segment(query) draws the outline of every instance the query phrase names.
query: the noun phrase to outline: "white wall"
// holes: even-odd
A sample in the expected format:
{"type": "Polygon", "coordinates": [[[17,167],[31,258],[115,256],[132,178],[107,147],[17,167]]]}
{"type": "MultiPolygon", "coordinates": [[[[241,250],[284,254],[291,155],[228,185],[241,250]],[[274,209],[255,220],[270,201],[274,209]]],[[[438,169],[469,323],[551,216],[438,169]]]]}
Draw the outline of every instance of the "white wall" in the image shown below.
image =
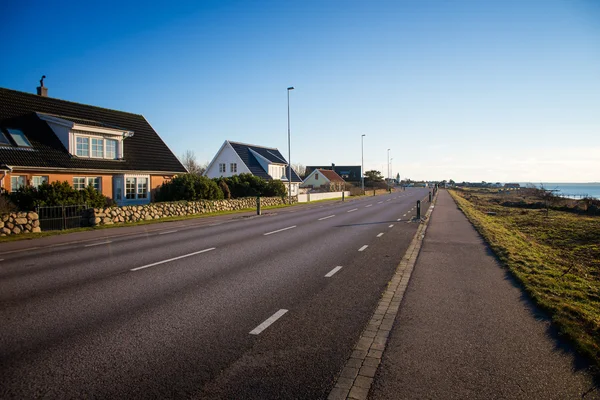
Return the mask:
{"type": "Polygon", "coordinates": [[[242,173],[251,173],[248,169],[231,146],[227,144],[224,146],[222,151],[214,161],[212,165],[208,171],[206,171],[205,175],[210,178],[229,177],[234,175],[238,175],[242,173]],[[224,173],[219,172],[219,163],[226,163],[226,172],[224,173]],[[237,163],[237,172],[234,173],[230,172],[230,163],[237,163]]]}
{"type": "MultiPolygon", "coordinates": [[[[298,202],[307,202],[327,199],[338,198],[342,198],[342,192],[328,192],[324,193],[314,193],[302,194],[298,196],[298,202]]],[[[350,197],[350,192],[345,190],[345,197],[350,197]]]]}

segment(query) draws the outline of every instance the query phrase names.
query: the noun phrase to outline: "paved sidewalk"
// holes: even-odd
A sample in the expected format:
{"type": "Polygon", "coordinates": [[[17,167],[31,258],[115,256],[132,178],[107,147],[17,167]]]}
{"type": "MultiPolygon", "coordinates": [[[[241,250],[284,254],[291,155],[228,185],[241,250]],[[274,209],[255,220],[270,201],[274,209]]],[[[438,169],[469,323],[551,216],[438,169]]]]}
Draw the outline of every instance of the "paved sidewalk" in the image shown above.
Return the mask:
{"type": "Polygon", "coordinates": [[[585,362],[575,355],[569,345],[561,341],[545,316],[531,304],[518,285],[497,261],[482,239],[458,208],[446,190],[441,190],[416,264],[369,395],[370,399],[580,399],[584,393],[586,399],[600,399],[600,391],[587,371],[585,362]]]}

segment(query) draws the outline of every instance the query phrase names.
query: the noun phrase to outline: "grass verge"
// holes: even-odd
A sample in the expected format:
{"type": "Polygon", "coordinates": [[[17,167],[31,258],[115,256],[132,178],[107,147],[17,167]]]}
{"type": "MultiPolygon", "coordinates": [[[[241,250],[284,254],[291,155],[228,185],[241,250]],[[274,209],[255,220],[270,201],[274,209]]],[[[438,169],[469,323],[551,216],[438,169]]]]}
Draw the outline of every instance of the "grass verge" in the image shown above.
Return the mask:
{"type": "Polygon", "coordinates": [[[591,359],[595,366],[595,374],[600,372],[600,217],[583,216],[559,211],[551,211],[548,215],[542,210],[507,207],[498,204],[490,193],[449,191],[459,207],[489,244],[499,259],[518,279],[535,302],[549,313],[558,330],[573,342],[579,351],[591,359]]]}

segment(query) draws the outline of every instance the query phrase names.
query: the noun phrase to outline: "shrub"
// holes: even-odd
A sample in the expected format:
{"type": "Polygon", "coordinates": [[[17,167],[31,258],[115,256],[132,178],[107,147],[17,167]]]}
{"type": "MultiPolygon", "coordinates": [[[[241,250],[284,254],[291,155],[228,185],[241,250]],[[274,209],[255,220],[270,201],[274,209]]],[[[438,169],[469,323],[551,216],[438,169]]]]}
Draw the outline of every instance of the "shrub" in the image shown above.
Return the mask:
{"type": "Polygon", "coordinates": [[[222,190],[224,195],[224,199],[228,199],[227,200],[231,199],[231,193],[227,184],[224,179],[219,179],[218,181],[218,185],[221,190],[222,190]]]}
{"type": "Polygon", "coordinates": [[[230,192],[231,198],[237,198],[261,196],[270,197],[283,197],[288,193],[284,182],[280,180],[273,180],[267,181],[262,178],[253,175],[249,173],[244,173],[230,177],[214,179],[217,181],[223,181],[227,186],[230,192]]]}
{"type": "Polygon", "coordinates": [[[114,205],[113,200],[103,195],[92,186],[90,186],[82,190],[76,190],[67,181],[61,182],[56,181],[51,183],[44,183],[37,188],[29,186],[20,188],[15,192],[10,193],[8,197],[16,206],[19,210],[26,211],[33,210],[37,206],[48,206],[71,205],[85,204],[89,207],[99,208],[114,205]]]}
{"type": "Polygon", "coordinates": [[[0,215],[10,214],[11,213],[17,211],[17,207],[15,205],[10,199],[7,192],[3,189],[2,188],[2,192],[0,194],[0,215]]]}
{"type": "Polygon", "coordinates": [[[163,184],[157,189],[155,199],[158,201],[178,201],[183,200],[192,201],[205,199],[208,200],[220,200],[224,198],[224,194],[215,181],[203,176],[192,174],[183,174],[175,177],[170,181],[163,184]]]}

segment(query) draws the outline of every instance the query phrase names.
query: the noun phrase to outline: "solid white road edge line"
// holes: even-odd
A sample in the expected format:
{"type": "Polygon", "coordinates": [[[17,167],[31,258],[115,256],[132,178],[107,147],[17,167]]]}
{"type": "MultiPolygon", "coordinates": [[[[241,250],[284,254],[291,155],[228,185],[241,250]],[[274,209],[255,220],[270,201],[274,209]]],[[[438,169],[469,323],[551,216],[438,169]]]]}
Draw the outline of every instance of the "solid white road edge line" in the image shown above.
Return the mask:
{"type": "Polygon", "coordinates": [[[384,235],[384,233],[380,233],[376,236],[379,237],[380,237],[384,235]]]}
{"type": "Polygon", "coordinates": [[[363,246],[357,251],[361,252],[365,250],[368,246],[369,245],[365,245],[363,246]]]}
{"type": "Polygon", "coordinates": [[[338,266],[334,268],[324,276],[328,278],[331,277],[341,269],[342,269],[342,266],[338,266]]]}
{"type": "Polygon", "coordinates": [[[348,213],[351,212],[359,210],[356,208],[354,209],[349,210],[347,211],[348,213]]]}
{"type": "Polygon", "coordinates": [[[262,234],[266,236],[269,235],[280,232],[287,230],[292,229],[298,226],[295,225],[293,226],[287,227],[285,228],[270,232],[262,234]]]}
{"type": "Polygon", "coordinates": [[[330,218],[335,217],[335,215],[332,215],[325,217],[317,219],[320,221],[325,220],[330,218]]]}
{"type": "Polygon", "coordinates": [[[170,230],[172,231],[168,231],[157,233],[160,235],[168,234],[178,232],[178,230],[170,230]]]}
{"type": "Polygon", "coordinates": [[[83,246],[86,247],[91,247],[100,245],[109,244],[113,242],[111,241],[106,241],[104,242],[96,243],[85,245],[83,246]]]}
{"type": "Polygon", "coordinates": [[[256,335],[260,334],[260,333],[271,325],[282,316],[289,311],[285,309],[281,309],[278,311],[262,323],[256,327],[256,328],[249,332],[249,334],[256,335]]]}
{"type": "Polygon", "coordinates": [[[129,270],[133,272],[146,268],[177,260],[195,255],[207,252],[215,249],[214,247],[195,252],[176,257],[161,261],[131,269],[129,270]]]}

